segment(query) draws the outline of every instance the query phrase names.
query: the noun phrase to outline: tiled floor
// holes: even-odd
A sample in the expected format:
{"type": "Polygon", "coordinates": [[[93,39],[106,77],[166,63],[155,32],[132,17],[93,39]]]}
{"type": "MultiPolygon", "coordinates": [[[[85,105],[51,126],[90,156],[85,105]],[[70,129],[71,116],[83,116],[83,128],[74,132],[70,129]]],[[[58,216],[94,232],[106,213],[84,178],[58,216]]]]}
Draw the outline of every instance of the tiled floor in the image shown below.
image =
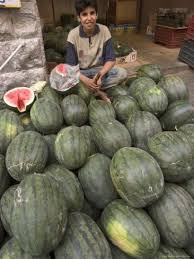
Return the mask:
{"type": "Polygon", "coordinates": [[[137,68],[142,65],[148,63],[152,63],[159,64],[164,74],[174,74],[178,75],[182,78],[189,89],[191,98],[191,101],[194,105],[194,70],[190,69],[186,64],[178,60],[179,48],[173,49],[169,49],[164,46],[154,43],[152,37],[148,36],[144,34],[139,34],[132,32],[112,32],[112,35],[120,41],[127,43],[131,47],[137,50],[137,59],[135,62],[126,64],[119,64],[126,68],[129,76],[135,75],[137,68]]]}

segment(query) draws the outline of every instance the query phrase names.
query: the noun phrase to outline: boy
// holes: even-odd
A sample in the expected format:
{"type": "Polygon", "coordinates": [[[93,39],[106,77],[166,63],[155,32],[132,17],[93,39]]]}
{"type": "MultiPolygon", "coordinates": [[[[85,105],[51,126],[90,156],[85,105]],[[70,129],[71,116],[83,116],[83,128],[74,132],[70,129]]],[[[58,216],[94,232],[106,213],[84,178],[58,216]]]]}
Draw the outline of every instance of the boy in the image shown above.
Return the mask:
{"type": "Polygon", "coordinates": [[[102,87],[102,90],[109,88],[120,83],[125,80],[127,76],[127,72],[124,68],[114,67],[115,63],[115,56],[112,42],[110,33],[108,29],[105,25],[97,24],[97,5],[96,0],[75,0],[75,7],[80,25],[69,32],[67,43],[67,50],[66,63],[70,65],[74,66],[79,64],[80,70],[80,79],[88,88],[92,90],[96,90],[102,87]]]}

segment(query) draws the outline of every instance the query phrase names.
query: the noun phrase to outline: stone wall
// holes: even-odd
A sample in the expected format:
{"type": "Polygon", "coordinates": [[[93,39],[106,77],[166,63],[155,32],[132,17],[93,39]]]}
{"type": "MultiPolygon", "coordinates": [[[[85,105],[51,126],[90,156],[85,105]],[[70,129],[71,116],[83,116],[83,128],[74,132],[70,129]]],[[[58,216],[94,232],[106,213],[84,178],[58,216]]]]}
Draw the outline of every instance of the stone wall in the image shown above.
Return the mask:
{"type": "Polygon", "coordinates": [[[4,62],[21,43],[23,44],[19,50],[7,64],[0,72],[0,102],[5,91],[11,88],[19,86],[29,86],[39,80],[46,80],[47,78],[46,70],[45,65],[45,57],[41,30],[40,19],[38,10],[36,0],[21,0],[22,8],[18,9],[0,9],[0,67],[4,62]]]}

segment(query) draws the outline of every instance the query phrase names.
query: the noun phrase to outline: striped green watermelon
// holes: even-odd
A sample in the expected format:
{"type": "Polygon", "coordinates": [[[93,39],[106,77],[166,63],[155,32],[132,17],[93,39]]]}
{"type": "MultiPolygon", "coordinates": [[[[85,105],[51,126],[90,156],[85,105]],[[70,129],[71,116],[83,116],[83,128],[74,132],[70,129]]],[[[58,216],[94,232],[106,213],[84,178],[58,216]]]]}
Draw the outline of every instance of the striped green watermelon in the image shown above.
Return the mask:
{"type": "Polygon", "coordinates": [[[123,147],[131,146],[131,137],[126,127],[118,121],[114,120],[110,121],[112,122],[101,122],[95,123],[92,127],[94,134],[95,142],[101,152],[102,153],[107,156],[112,157],[115,153],[118,150],[123,147]]]}
{"type": "Polygon", "coordinates": [[[89,105],[88,107],[89,109],[89,120],[91,125],[92,125],[98,121],[109,121],[115,119],[116,115],[113,107],[111,104],[106,102],[102,100],[92,100],[89,105]]]}
{"type": "Polygon", "coordinates": [[[158,84],[160,87],[164,89],[167,95],[169,103],[171,103],[178,100],[188,100],[189,96],[189,92],[183,81],[179,76],[173,75],[166,75],[162,77],[158,84]]]}
{"type": "Polygon", "coordinates": [[[145,259],[152,258],[157,251],[159,247],[160,243],[160,236],[156,227],[146,212],[142,209],[136,209],[129,206],[122,200],[115,200],[108,205],[104,210],[101,216],[101,223],[104,230],[107,236],[112,243],[119,248],[124,252],[130,256],[140,259],[145,259]]]}
{"type": "Polygon", "coordinates": [[[184,249],[186,252],[190,257],[192,259],[194,258],[194,246],[192,245],[184,249]]]}
{"type": "Polygon", "coordinates": [[[132,139],[132,145],[139,148],[143,149],[146,151],[148,150],[147,143],[149,139],[149,138],[162,131],[160,123],[156,116],[149,112],[143,111],[135,111],[128,119],[126,122],[126,126],[129,131],[130,134],[132,139]]]}
{"type": "Polygon", "coordinates": [[[47,254],[57,247],[63,236],[66,228],[67,218],[67,211],[64,194],[59,183],[51,177],[41,174],[35,174],[24,177],[26,178],[18,186],[14,193],[14,206],[11,223],[11,229],[21,248],[32,255],[37,256],[47,254]]]}
{"type": "Polygon", "coordinates": [[[78,177],[82,186],[85,196],[90,203],[95,207],[101,209],[105,207],[108,203],[117,198],[117,193],[114,187],[110,176],[110,172],[109,169],[111,160],[109,158],[102,154],[97,153],[89,157],[84,166],[79,170],[78,177]]]}
{"type": "Polygon", "coordinates": [[[7,188],[10,186],[11,182],[11,178],[7,171],[5,163],[5,158],[4,156],[0,154],[0,199],[1,197],[7,188]]]}
{"type": "Polygon", "coordinates": [[[3,226],[6,231],[9,235],[9,236],[13,236],[11,229],[10,223],[11,221],[14,205],[14,193],[17,188],[18,185],[14,185],[7,189],[1,198],[0,205],[0,214],[1,220],[3,224],[3,226]]]}
{"type": "Polygon", "coordinates": [[[3,259],[50,259],[50,256],[39,256],[37,257],[33,256],[26,252],[21,249],[16,240],[17,239],[12,238],[4,244],[0,251],[0,258],[3,259]]]}
{"type": "Polygon", "coordinates": [[[151,89],[151,88],[156,86],[156,83],[151,78],[145,77],[141,77],[136,79],[131,83],[129,90],[128,88],[129,95],[135,97],[133,98],[137,98],[139,94],[145,90],[146,89],[151,89]]]}
{"type": "Polygon", "coordinates": [[[88,139],[87,135],[82,132],[84,131],[80,128],[76,126],[69,126],[69,127],[62,129],[57,135],[57,137],[55,143],[55,153],[58,161],[62,164],[68,169],[72,170],[77,169],[84,165],[91,151],[91,144],[88,140],[88,139]]]}
{"type": "Polygon", "coordinates": [[[129,77],[131,78],[127,78],[126,82],[125,80],[125,85],[129,88],[131,86],[132,82],[136,80],[138,77],[129,77]]]}
{"type": "Polygon", "coordinates": [[[63,99],[61,106],[63,114],[64,120],[65,118],[65,123],[68,125],[82,126],[83,125],[88,121],[88,109],[86,104],[82,98],[77,95],[69,95],[63,99]]]}
{"type": "Polygon", "coordinates": [[[66,231],[63,239],[59,247],[55,251],[55,259],[60,259],[64,258],[69,259],[73,259],[77,258],[84,259],[112,259],[110,248],[108,242],[99,228],[95,222],[87,215],[82,213],[75,212],[70,214],[69,215],[68,222],[66,231]]]}
{"type": "Polygon", "coordinates": [[[149,152],[158,162],[163,172],[166,181],[171,182],[182,182],[189,179],[193,176],[193,160],[192,149],[190,144],[184,133],[179,132],[168,131],[162,132],[157,134],[148,140],[148,148],[149,152]]]}
{"type": "Polygon", "coordinates": [[[116,152],[112,159],[110,167],[110,172],[113,183],[120,196],[132,207],[139,208],[147,206],[155,201],[160,198],[163,193],[164,185],[164,179],[163,174],[158,164],[155,159],[143,150],[137,148],[131,147],[125,147],[116,152]]]}
{"type": "Polygon", "coordinates": [[[191,145],[193,151],[192,151],[194,155],[194,124],[184,124],[184,125],[177,129],[182,132],[183,132],[188,139],[191,145]]]}
{"type": "Polygon", "coordinates": [[[94,221],[98,220],[101,213],[101,210],[96,208],[90,203],[85,199],[84,200],[83,207],[81,211],[83,213],[87,215],[93,219],[94,221]]]}
{"type": "Polygon", "coordinates": [[[158,229],[165,244],[169,245],[176,248],[184,248],[190,245],[194,242],[194,216],[193,218],[194,212],[194,201],[188,193],[181,187],[175,184],[166,183],[165,188],[164,195],[156,202],[149,207],[149,212],[158,229]]]}
{"type": "Polygon", "coordinates": [[[40,98],[34,103],[30,111],[30,114],[32,122],[36,129],[40,132],[46,134],[52,134],[56,133],[61,129],[63,122],[63,117],[61,109],[59,105],[49,99],[44,98],[40,98]]]}
{"type": "Polygon", "coordinates": [[[144,64],[146,65],[142,65],[137,71],[137,76],[140,77],[146,77],[144,76],[152,78],[156,83],[158,83],[162,76],[162,72],[159,66],[160,65],[154,64],[144,64]]]}
{"type": "Polygon", "coordinates": [[[19,115],[22,125],[25,131],[30,131],[28,130],[32,131],[36,131],[36,129],[32,123],[31,116],[30,118],[30,113],[21,113],[23,114],[19,115]]]}
{"type": "Polygon", "coordinates": [[[5,109],[1,110],[0,111],[0,152],[1,154],[5,154],[8,146],[13,139],[21,132],[25,130],[24,129],[21,123],[20,119],[18,115],[12,111],[5,109]]]}
{"type": "Polygon", "coordinates": [[[127,96],[128,94],[128,90],[126,86],[124,85],[116,85],[118,86],[114,86],[106,90],[106,92],[110,98],[111,97],[122,96],[127,96]]]}
{"type": "Polygon", "coordinates": [[[54,90],[54,89],[49,86],[46,86],[46,88],[45,86],[39,95],[39,99],[41,97],[47,99],[52,100],[50,101],[57,103],[55,104],[60,104],[63,98],[63,96],[59,94],[60,93],[54,90]]]}
{"type": "Polygon", "coordinates": [[[80,81],[78,85],[77,86],[76,92],[78,95],[80,97],[84,100],[87,105],[89,104],[92,94],[88,88],[83,84],[84,83],[80,81]]]}
{"type": "Polygon", "coordinates": [[[193,199],[194,199],[194,178],[192,178],[182,183],[181,184],[182,187],[190,194],[193,199]]]}
{"type": "Polygon", "coordinates": [[[164,130],[176,130],[180,127],[185,124],[192,123],[194,122],[194,107],[188,101],[182,100],[178,100],[180,101],[176,101],[170,104],[165,112],[160,118],[160,122],[163,129],[164,130]]]}
{"type": "Polygon", "coordinates": [[[46,143],[44,139],[38,132],[30,131],[26,131],[19,134],[10,144],[7,150],[6,157],[6,166],[9,173],[15,180],[20,181],[27,175],[35,173],[41,173],[43,170],[46,164],[48,156],[48,148],[46,143]]]}
{"type": "Polygon", "coordinates": [[[113,100],[112,104],[116,114],[118,120],[123,123],[126,122],[129,117],[133,112],[138,110],[140,109],[138,103],[137,105],[137,101],[133,98],[129,96],[116,96],[118,97],[114,97],[113,100]]]}
{"type": "Polygon", "coordinates": [[[77,211],[81,210],[83,206],[84,196],[82,188],[76,176],[62,165],[56,164],[51,164],[51,165],[47,167],[44,171],[45,174],[50,176],[60,183],[62,188],[64,192],[65,199],[68,210],[69,211],[77,211]]]}
{"type": "Polygon", "coordinates": [[[178,258],[183,259],[190,259],[190,256],[188,254],[187,255],[183,249],[174,248],[169,246],[163,245],[161,245],[159,249],[153,258],[154,259],[173,259],[171,258],[177,259],[175,258],[180,259],[178,258]]]}

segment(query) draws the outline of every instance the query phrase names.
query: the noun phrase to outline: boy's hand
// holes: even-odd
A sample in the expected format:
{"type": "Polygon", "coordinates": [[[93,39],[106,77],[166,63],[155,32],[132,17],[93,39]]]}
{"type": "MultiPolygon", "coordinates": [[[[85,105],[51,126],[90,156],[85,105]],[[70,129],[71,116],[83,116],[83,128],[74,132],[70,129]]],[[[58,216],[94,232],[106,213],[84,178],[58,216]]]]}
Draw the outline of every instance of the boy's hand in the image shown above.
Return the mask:
{"type": "Polygon", "coordinates": [[[98,85],[99,88],[101,88],[102,82],[102,77],[100,73],[97,73],[94,77],[93,79],[96,85],[98,85]]]}
{"type": "Polygon", "coordinates": [[[96,91],[101,87],[95,83],[94,79],[86,78],[85,77],[84,81],[83,81],[86,86],[92,91],[96,91]]]}

